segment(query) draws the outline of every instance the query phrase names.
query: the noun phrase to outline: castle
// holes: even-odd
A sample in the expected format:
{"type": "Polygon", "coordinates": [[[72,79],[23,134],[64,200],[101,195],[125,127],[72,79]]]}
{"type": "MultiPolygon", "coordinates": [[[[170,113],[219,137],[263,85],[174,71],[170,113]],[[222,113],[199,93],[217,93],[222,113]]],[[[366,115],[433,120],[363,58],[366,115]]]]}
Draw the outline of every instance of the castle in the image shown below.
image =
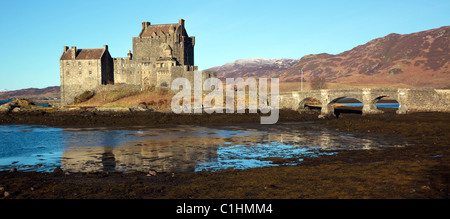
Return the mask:
{"type": "MultiPolygon", "coordinates": [[[[119,85],[126,85],[128,89],[145,90],[153,87],[158,88],[170,88],[172,80],[181,77],[186,78],[193,83],[194,71],[198,70],[198,67],[194,65],[194,53],[195,37],[189,37],[186,31],[183,19],[179,19],[178,23],[173,24],[153,25],[149,22],[142,22],[142,29],[138,36],[133,38],[133,52],[129,51],[127,57],[123,58],[112,58],[106,44],[103,48],[97,49],[78,49],[75,47],[69,48],[64,45],[64,50],[60,60],[61,104],[66,105],[72,103],[75,97],[86,91],[94,91],[104,85],[114,86],[119,85]]],[[[203,71],[202,76],[203,80],[212,77],[217,77],[216,72],[209,72],[203,71]]]]}

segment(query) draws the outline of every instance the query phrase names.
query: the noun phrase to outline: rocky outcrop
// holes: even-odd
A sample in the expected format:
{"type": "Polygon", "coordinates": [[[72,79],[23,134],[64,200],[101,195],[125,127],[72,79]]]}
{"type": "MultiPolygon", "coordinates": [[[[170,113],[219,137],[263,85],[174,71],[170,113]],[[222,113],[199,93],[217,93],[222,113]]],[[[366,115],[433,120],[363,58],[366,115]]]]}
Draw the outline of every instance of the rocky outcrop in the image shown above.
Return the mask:
{"type": "Polygon", "coordinates": [[[130,111],[133,112],[151,111],[154,110],[149,108],[145,105],[141,104],[138,105],[135,105],[129,108],[130,111]]]}
{"type": "Polygon", "coordinates": [[[5,113],[21,111],[28,110],[35,108],[36,106],[33,102],[27,99],[18,99],[4,104],[0,106],[0,113],[5,113]]]}

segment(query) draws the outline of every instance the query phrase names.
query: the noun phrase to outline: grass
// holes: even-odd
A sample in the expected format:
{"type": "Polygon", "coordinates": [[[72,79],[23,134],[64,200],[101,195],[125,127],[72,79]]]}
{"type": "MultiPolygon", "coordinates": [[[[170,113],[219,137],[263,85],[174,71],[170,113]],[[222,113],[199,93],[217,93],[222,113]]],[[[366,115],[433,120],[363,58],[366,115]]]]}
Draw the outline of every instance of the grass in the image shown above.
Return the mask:
{"type": "Polygon", "coordinates": [[[160,106],[169,103],[172,98],[173,94],[168,92],[158,90],[154,91],[137,91],[121,89],[119,90],[110,90],[100,91],[95,94],[92,98],[82,103],[78,104],[78,106],[83,107],[100,107],[98,106],[107,107],[129,107],[140,104],[147,105],[158,105],[160,106]]]}

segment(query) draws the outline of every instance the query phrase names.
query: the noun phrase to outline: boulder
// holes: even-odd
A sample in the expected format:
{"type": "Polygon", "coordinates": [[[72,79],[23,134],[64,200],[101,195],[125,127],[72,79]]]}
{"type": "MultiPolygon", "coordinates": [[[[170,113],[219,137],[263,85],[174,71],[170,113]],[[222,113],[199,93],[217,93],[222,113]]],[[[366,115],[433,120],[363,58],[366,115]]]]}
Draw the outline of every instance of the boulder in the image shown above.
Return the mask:
{"type": "Polygon", "coordinates": [[[145,111],[149,111],[153,110],[149,108],[145,105],[139,104],[140,105],[135,105],[129,108],[131,110],[129,111],[135,112],[145,111]]]}
{"type": "Polygon", "coordinates": [[[6,103],[0,106],[0,113],[8,113],[12,111],[14,112],[26,110],[35,108],[36,106],[33,102],[27,99],[16,99],[16,100],[6,103]]]}
{"type": "Polygon", "coordinates": [[[13,102],[10,102],[6,103],[0,106],[0,112],[7,113],[8,113],[12,110],[17,106],[17,104],[13,102]]]}
{"type": "Polygon", "coordinates": [[[95,108],[95,111],[100,112],[129,112],[130,110],[129,108],[121,107],[99,107],[95,108]]]}
{"type": "Polygon", "coordinates": [[[33,101],[26,99],[17,99],[11,102],[18,104],[16,105],[22,109],[31,109],[36,107],[35,103],[33,101]]]}

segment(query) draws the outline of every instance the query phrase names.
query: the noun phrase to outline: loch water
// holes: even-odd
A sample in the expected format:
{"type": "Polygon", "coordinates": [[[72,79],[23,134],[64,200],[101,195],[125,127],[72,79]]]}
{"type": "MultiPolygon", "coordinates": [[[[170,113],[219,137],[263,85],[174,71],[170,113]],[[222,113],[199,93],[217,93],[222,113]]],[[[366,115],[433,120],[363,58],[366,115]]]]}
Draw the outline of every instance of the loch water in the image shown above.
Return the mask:
{"type": "Polygon", "coordinates": [[[310,122],[291,122],[272,125],[247,124],[216,126],[201,126],[183,125],[160,128],[156,127],[76,128],[63,128],[35,125],[0,125],[0,170],[7,170],[14,168],[24,171],[49,172],[60,166],[66,172],[97,172],[108,171],[129,172],[140,171],[145,172],[151,169],[162,172],[182,171],[186,172],[205,171],[214,171],[226,169],[239,169],[285,165],[299,165],[305,157],[314,157],[318,159],[324,156],[332,156],[343,150],[377,150],[389,147],[401,147],[408,144],[406,140],[398,137],[363,134],[351,134],[330,130],[310,122]],[[280,159],[286,162],[275,162],[280,159]]]}

